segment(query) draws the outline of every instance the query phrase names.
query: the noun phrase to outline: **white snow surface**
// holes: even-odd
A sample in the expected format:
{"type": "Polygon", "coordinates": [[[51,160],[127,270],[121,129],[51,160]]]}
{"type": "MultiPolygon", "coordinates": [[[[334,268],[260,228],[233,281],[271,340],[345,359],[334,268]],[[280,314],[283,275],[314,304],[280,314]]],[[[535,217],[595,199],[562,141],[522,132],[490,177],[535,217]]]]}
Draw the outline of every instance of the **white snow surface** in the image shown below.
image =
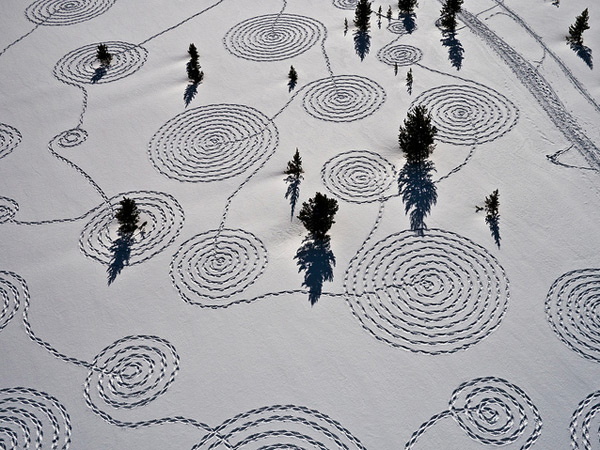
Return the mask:
{"type": "MultiPolygon", "coordinates": [[[[465,0],[453,47],[462,46],[462,62],[453,61],[437,23],[441,2],[421,0],[410,34],[393,3],[393,20],[371,18],[370,50],[362,62],[354,50],[352,0],[35,0],[3,0],[0,17],[0,191],[0,448],[113,449],[496,449],[600,449],[600,257],[600,86],[597,69],[576,54],[564,41],[569,25],[588,7],[591,24],[583,39],[593,54],[600,51],[600,10],[596,1],[562,0],[558,8],[549,0],[465,0]],[[423,235],[413,230],[397,183],[405,160],[398,146],[398,130],[411,106],[426,103],[439,130],[432,159],[436,194],[423,235]],[[331,231],[332,277],[313,306],[296,255],[307,233],[295,214],[318,191],[338,200],[339,208],[331,231]],[[109,281],[118,226],[113,214],[123,196],[135,198],[146,226],[130,246],[130,257],[109,281]],[[187,47],[196,44],[205,76],[189,106],[185,104],[187,47]],[[305,171],[293,216],[283,170],[298,147],[305,171]],[[500,194],[499,246],[478,207],[495,188],[500,194]],[[98,43],[106,43],[114,59],[104,72],[94,58],[98,43]],[[287,76],[291,64],[299,73],[298,85],[290,91],[287,76]],[[415,79],[411,95],[404,84],[409,67],[415,79]],[[344,17],[351,23],[344,35],[344,17]]],[[[304,253],[314,277],[327,265],[327,247],[304,253]]]]}

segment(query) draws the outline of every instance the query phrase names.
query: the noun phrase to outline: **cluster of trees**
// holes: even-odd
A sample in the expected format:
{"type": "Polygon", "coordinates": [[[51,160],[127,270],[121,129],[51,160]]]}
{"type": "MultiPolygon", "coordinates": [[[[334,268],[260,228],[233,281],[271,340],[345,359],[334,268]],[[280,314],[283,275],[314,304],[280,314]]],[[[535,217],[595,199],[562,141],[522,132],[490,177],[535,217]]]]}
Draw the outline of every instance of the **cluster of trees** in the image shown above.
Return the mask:
{"type": "Polygon", "coordinates": [[[188,47],[188,52],[190,59],[186,65],[188,78],[192,81],[193,84],[197,84],[201,83],[204,77],[204,73],[201,69],[199,62],[199,55],[196,46],[192,43],[188,47]]]}

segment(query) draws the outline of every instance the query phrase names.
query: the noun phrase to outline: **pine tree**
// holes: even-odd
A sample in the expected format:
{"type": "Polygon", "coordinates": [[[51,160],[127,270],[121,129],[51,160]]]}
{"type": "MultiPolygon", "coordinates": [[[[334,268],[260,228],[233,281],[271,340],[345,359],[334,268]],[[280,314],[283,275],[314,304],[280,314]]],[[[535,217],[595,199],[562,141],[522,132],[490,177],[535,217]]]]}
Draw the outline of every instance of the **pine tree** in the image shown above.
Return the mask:
{"type": "Polygon", "coordinates": [[[138,229],[139,212],[135,200],[125,197],[120,202],[120,208],[116,211],[115,217],[119,223],[119,233],[127,235],[133,234],[138,229]]]}
{"type": "Polygon", "coordinates": [[[290,85],[296,85],[298,79],[298,75],[296,71],[292,65],[288,74],[289,82],[290,85]]]}
{"type": "Polygon", "coordinates": [[[575,23],[569,27],[569,34],[566,38],[569,43],[574,45],[583,46],[583,37],[582,35],[584,31],[590,28],[588,23],[589,17],[588,9],[586,8],[580,15],[576,17],[575,23]]]}
{"type": "Polygon", "coordinates": [[[398,66],[397,62],[394,62],[394,73],[396,77],[398,73],[398,66]]]}
{"type": "Polygon", "coordinates": [[[499,220],[499,193],[497,188],[490,196],[486,197],[485,202],[486,221],[489,223],[495,221],[499,220]]]}
{"type": "Polygon", "coordinates": [[[198,84],[202,82],[204,74],[200,67],[199,60],[199,55],[196,46],[192,43],[188,47],[188,52],[190,59],[187,64],[187,73],[188,77],[194,84],[198,84]]]}
{"type": "Polygon", "coordinates": [[[398,0],[398,6],[402,14],[411,14],[413,13],[415,8],[419,6],[417,0],[398,0]]]}
{"type": "Polygon", "coordinates": [[[102,66],[109,66],[112,60],[112,56],[108,51],[108,47],[104,44],[99,44],[97,48],[97,53],[96,55],[102,66]]]}
{"type": "Polygon", "coordinates": [[[304,171],[302,167],[302,161],[297,148],[296,149],[293,159],[289,161],[286,169],[283,173],[296,179],[300,179],[304,171]]]}
{"type": "Polygon", "coordinates": [[[346,35],[347,34],[349,25],[348,22],[347,18],[345,18],[344,21],[344,35],[346,35]]]}
{"type": "Polygon", "coordinates": [[[317,192],[314,198],[309,199],[308,202],[304,202],[298,217],[308,231],[314,239],[325,239],[330,228],[335,222],[334,217],[338,210],[337,200],[328,198],[327,196],[317,192]]]}
{"type": "Polygon", "coordinates": [[[371,7],[371,3],[367,0],[359,0],[356,7],[355,14],[354,25],[362,32],[367,32],[370,27],[370,16],[372,13],[371,7]]]}
{"type": "Polygon", "coordinates": [[[392,19],[392,10],[391,6],[389,6],[386,14],[386,19],[387,17],[388,21],[392,19]]]}
{"type": "Polygon", "coordinates": [[[196,47],[195,44],[191,43],[189,46],[188,53],[192,61],[198,61],[199,59],[199,55],[196,47]]]}
{"type": "Polygon", "coordinates": [[[435,149],[434,140],[437,133],[437,128],[432,123],[432,119],[425,106],[418,105],[408,112],[407,117],[404,121],[404,125],[400,127],[399,140],[400,149],[403,151],[408,163],[417,163],[425,161],[435,149]]]}
{"type": "Polygon", "coordinates": [[[457,23],[456,20],[456,15],[461,11],[463,2],[465,0],[446,0],[442,7],[441,12],[440,24],[446,31],[453,32],[455,31],[457,23]]]}
{"type": "Polygon", "coordinates": [[[407,91],[409,94],[410,95],[412,94],[413,76],[412,71],[412,67],[407,73],[406,79],[406,83],[407,91]]]}
{"type": "Polygon", "coordinates": [[[382,16],[382,6],[380,5],[378,9],[378,13],[377,14],[380,20],[382,16]]]}

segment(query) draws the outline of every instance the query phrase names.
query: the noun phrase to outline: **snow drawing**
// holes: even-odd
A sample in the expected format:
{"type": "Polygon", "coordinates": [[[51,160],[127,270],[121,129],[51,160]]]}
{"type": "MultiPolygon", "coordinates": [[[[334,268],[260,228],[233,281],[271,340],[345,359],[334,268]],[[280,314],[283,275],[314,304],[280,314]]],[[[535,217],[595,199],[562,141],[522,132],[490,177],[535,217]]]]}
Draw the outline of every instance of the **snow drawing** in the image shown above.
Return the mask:
{"type": "Polygon", "coordinates": [[[90,20],[104,13],[113,6],[116,0],[37,0],[27,7],[25,13],[26,17],[32,22],[39,25],[50,26],[64,26],[76,24],[90,20]]]}
{"type": "Polygon", "coordinates": [[[598,414],[600,410],[600,391],[596,391],[588,396],[580,402],[572,417],[570,425],[571,437],[571,445],[574,450],[592,450],[600,447],[600,437],[598,433],[600,418],[598,414]]]}
{"type": "Polygon", "coordinates": [[[416,47],[402,44],[398,45],[389,44],[379,50],[377,56],[380,61],[388,65],[393,66],[396,64],[401,67],[404,66],[409,66],[418,63],[422,57],[422,51],[416,47]]]}
{"type": "Polygon", "coordinates": [[[0,123],[0,160],[9,154],[18,146],[22,139],[21,133],[16,129],[6,124],[0,123]]]}

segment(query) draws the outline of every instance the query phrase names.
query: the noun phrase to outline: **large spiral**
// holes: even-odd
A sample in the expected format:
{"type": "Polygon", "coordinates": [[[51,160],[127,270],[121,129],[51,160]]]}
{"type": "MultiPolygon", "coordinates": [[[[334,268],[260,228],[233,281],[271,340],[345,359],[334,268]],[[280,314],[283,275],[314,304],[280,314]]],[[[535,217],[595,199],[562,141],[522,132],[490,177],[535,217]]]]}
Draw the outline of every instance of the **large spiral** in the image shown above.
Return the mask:
{"type": "Polygon", "coordinates": [[[501,137],[512,129],[518,121],[519,112],[516,106],[507,98],[498,92],[480,84],[471,83],[467,85],[445,85],[436,87],[426,91],[414,100],[413,105],[421,105],[426,107],[431,114],[433,123],[437,128],[436,140],[457,145],[472,145],[490,142],[501,137]]]}
{"type": "Polygon", "coordinates": [[[574,411],[570,425],[571,437],[571,445],[574,450],[596,450],[600,449],[600,434],[598,430],[600,430],[600,390],[587,396],[584,400],[580,402],[576,410],[574,411]]]}
{"type": "Polygon", "coordinates": [[[32,388],[22,387],[0,389],[0,449],[27,449],[31,448],[40,449],[66,450],[70,447],[72,429],[69,415],[64,406],[54,397],[46,393],[32,388]]]}
{"type": "Polygon", "coordinates": [[[368,78],[355,75],[340,75],[314,81],[306,86],[307,90],[303,98],[303,106],[307,113],[316,118],[322,120],[336,122],[349,122],[359,120],[374,114],[384,103],[386,99],[386,93],[382,86],[368,78]]]}
{"type": "Polygon", "coordinates": [[[376,338],[393,346],[419,353],[435,354],[452,353],[474,345],[490,334],[499,326],[508,306],[509,294],[509,285],[503,269],[494,257],[483,248],[468,239],[447,231],[430,229],[422,237],[409,230],[393,234],[360,253],[351,263],[346,275],[345,287],[347,300],[362,326],[376,338]]]}
{"type": "Polygon", "coordinates": [[[24,279],[15,273],[7,271],[0,271],[0,331],[7,326],[18,310],[22,301],[28,296],[28,289],[24,279]]]}
{"type": "Polygon", "coordinates": [[[146,405],[165,393],[174,380],[179,370],[180,359],[174,347],[166,340],[156,336],[138,335],[121,338],[101,351],[94,359],[84,385],[84,391],[86,402],[94,411],[102,416],[110,416],[98,405],[107,405],[116,409],[130,409],[146,405]]]}
{"type": "Polygon", "coordinates": [[[0,160],[12,152],[20,143],[22,139],[22,135],[17,129],[6,124],[0,123],[0,160]]]}
{"type": "Polygon", "coordinates": [[[585,358],[600,363],[600,269],[591,268],[572,271],[564,274],[554,282],[548,293],[545,305],[547,318],[553,330],[562,342],[579,355],[585,358]]]}
{"type": "Polygon", "coordinates": [[[247,450],[254,449],[273,450],[277,449],[314,450],[366,450],[362,443],[338,422],[318,411],[295,405],[275,405],[252,410],[238,415],[226,421],[204,437],[192,450],[219,450],[232,449],[247,450]]]}
{"type": "Polygon", "coordinates": [[[98,43],[90,44],[74,50],[62,57],[56,64],[54,68],[54,75],[60,80],[68,84],[72,83],[77,85],[109,83],[126,77],[138,71],[145,64],[148,52],[142,46],[119,41],[108,41],[104,43],[112,57],[110,65],[103,67],[97,59],[97,53],[98,43]]]}
{"type": "Polygon", "coordinates": [[[471,380],[460,385],[458,389],[453,393],[450,403],[450,410],[453,416],[464,431],[473,439],[483,444],[498,446],[512,444],[519,441],[521,450],[526,450],[534,444],[540,435],[542,426],[542,420],[536,407],[526,393],[519,387],[501,378],[493,377],[485,377],[471,380]]]}
{"type": "Polygon", "coordinates": [[[376,153],[365,150],[356,150],[339,154],[325,163],[321,171],[321,176],[324,184],[331,193],[342,200],[354,203],[366,203],[381,200],[385,193],[397,179],[396,169],[390,162],[376,153]]]}
{"type": "Polygon", "coordinates": [[[32,22],[36,24],[50,26],[63,26],[75,24],[90,20],[107,11],[117,0],[38,0],[26,7],[25,16],[32,22]]]}
{"type": "Polygon", "coordinates": [[[266,247],[257,237],[245,231],[237,229],[222,229],[209,231],[195,236],[183,243],[171,262],[171,279],[178,292],[186,302],[196,305],[216,308],[230,306],[234,301],[231,297],[244,290],[255,282],[265,270],[268,261],[266,247]]]}
{"type": "Polygon", "coordinates": [[[322,23],[309,17],[290,14],[271,14],[250,18],[236,25],[228,31],[223,40],[225,46],[230,53],[241,58],[260,62],[285,60],[300,55],[325,38],[326,34],[326,28],[322,23]]]}
{"type": "Polygon", "coordinates": [[[228,179],[244,172],[257,162],[264,161],[271,155],[278,145],[278,132],[274,123],[258,110],[244,105],[226,104],[214,104],[187,110],[170,120],[158,130],[150,142],[148,151],[151,163],[160,173],[175,180],[187,182],[208,182],[228,179]]]}
{"type": "Polygon", "coordinates": [[[130,252],[128,265],[134,265],[146,261],[162,251],[174,242],[183,227],[185,213],[175,198],[165,193],[149,191],[133,191],[123,193],[110,198],[110,204],[103,203],[91,212],[91,216],[80,235],[79,246],[82,252],[87,256],[103,264],[110,264],[114,256],[112,248],[115,241],[118,237],[118,223],[114,216],[114,212],[119,208],[120,202],[125,196],[134,200],[140,213],[140,225],[145,224],[135,235],[129,247],[130,252]]]}

